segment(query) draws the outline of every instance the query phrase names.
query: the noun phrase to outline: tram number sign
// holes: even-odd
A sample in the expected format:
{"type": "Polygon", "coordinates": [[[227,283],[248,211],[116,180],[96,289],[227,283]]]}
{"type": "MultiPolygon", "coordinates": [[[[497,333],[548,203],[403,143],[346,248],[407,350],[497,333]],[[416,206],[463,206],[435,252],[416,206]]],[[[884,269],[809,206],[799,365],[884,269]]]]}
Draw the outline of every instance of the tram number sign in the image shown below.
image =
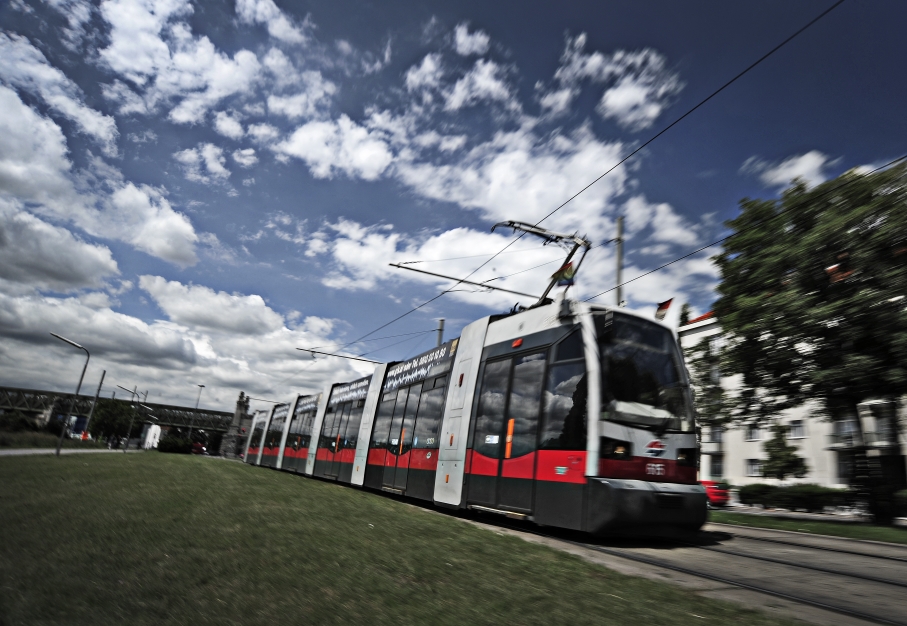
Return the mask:
{"type": "Polygon", "coordinates": [[[660,463],[646,463],[646,474],[656,476],[664,476],[666,473],[666,469],[664,464],[660,463]]]}

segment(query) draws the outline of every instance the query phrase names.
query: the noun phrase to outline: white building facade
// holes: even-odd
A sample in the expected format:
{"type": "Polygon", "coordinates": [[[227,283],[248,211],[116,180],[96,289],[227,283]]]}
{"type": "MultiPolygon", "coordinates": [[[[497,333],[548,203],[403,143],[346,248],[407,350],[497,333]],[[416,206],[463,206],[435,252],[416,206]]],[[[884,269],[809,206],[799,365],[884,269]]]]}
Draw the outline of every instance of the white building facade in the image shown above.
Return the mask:
{"type": "MultiPolygon", "coordinates": [[[[854,449],[862,445],[867,446],[867,456],[899,457],[889,460],[897,464],[897,471],[903,475],[905,467],[902,451],[907,445],[905,438],[898,430],[897,415],[880,415],[881,404],[869,403],[861,404],[859,417],[862,426],[863,438],[861,442],[856,424],[845,422],[833,422],[820,418],[816,404],[808,403],[781,413],[776,418],[786,427],[788,443],[796,446],[798,455],[806,461],[808,472],[804,477],[786,479],[784,484],[809,483],[838,488],[847,487],[852,477],[854,449]]],[[[747,425],[710,428],[704,425],[702,433],[700,480],[724,480],[738,486],[754,483],[774,483],[778,481],[762,477],[762,466],[767,456],[764,450],[764,442],[773,436],[770,424],[763,424],[761,428],[747,425]]],[[[703,341],[720,342],[722,330],[716,317],[694,320],[678,329],[681,345],[686,350],[698,345],[703,341]]],[[[739,376],[721,378],[721,386],[731,395],[739,384],[739,376]]]]}

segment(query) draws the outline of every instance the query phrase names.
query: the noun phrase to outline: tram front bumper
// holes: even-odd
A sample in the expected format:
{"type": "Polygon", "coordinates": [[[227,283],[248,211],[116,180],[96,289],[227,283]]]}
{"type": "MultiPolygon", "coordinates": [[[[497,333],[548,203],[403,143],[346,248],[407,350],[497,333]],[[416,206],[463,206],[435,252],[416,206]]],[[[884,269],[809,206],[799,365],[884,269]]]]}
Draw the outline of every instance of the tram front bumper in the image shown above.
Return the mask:
{"type": "Polygon", "coordinates": [[[672,527],[691,530],[697,529],[705,523],[707,516],[707,496],[704,487],[698,483],[694,485],[604,478],[591,478],[588,482],[588,497],[586,527],[591,533],[604,533],[615,530],[651,527],[672,527]]]}

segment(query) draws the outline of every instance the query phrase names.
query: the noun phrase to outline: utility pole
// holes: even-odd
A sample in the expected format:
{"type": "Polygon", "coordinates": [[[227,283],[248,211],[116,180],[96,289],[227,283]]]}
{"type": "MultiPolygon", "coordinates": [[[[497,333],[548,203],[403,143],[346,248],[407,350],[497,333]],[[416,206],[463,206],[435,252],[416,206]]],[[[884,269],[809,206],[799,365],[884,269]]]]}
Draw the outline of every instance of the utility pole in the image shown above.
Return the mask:
{"type": "MultiPolygon", "coordinates": [[[[188,436],[191,444],[192,438],[192,434],[194,422],[194,418],[195,412],[190,415],[190,421],[189,432],[188,436]]],[[[195,410],[197,413],[199,404],[202,391],[205,385],[201,384],[197,384],[199,390],[195,410]]]]}
{"type": "Polygon", "coordinates": [[[92,417],[99,398],[104,379],[106,375],[106,370],[103,370],[101,378],[90,411],[83,431],[87,434],[92,417]]]}
{"type": "Polygon", "coordinates": [[[79,349],[86,353],[86,360],[74,395],[69,404],[69,408],[64,417],[64,423],[62,427],[56,450],[56,457],[60,456],[63,439],[69,427],[70,415],[78,399],[78,397],[90,357],[89,351],[79,344],[55,333],[49,333],[54,337],[79,349]]]}
{"type": "Polygon", "coordinates": [[[437,330],[438,333],[437,338],[437,347],[441,346],[443,342],[443,336],[445,319],[441,318],[439,321],[439,326],[437,330]]]}
{"type": "Polygon", "coordinates": [[[618,307],[622,307],[622,274],[623,252],[623,216],[619,216],[617,219],[617,239],[616,237],[617,250],[616,289],[616,303],[618,307]]]}

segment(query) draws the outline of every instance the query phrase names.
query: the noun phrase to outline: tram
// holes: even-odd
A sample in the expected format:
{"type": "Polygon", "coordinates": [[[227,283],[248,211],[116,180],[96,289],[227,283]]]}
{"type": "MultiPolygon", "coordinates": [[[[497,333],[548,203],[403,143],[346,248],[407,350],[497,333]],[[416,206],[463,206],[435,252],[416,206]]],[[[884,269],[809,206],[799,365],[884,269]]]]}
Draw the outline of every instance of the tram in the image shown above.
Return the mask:
{"type": "Polygon", "coordinates": [[[320,394],[299,395],[255,418],[244,459],[249,463],[427,501],[441,507],[481,510],[552,526],[600,534],[629,527],[662,526],[697,530],[707,518],[707,496],[698,479],[699,447],[689,381],[675,332],[665,325],[628,310],[561,298],[515,313],[487,316],[464,327],[461,336],[407,361],[377,364],[370,376],[327,386],[320,394]]]}

